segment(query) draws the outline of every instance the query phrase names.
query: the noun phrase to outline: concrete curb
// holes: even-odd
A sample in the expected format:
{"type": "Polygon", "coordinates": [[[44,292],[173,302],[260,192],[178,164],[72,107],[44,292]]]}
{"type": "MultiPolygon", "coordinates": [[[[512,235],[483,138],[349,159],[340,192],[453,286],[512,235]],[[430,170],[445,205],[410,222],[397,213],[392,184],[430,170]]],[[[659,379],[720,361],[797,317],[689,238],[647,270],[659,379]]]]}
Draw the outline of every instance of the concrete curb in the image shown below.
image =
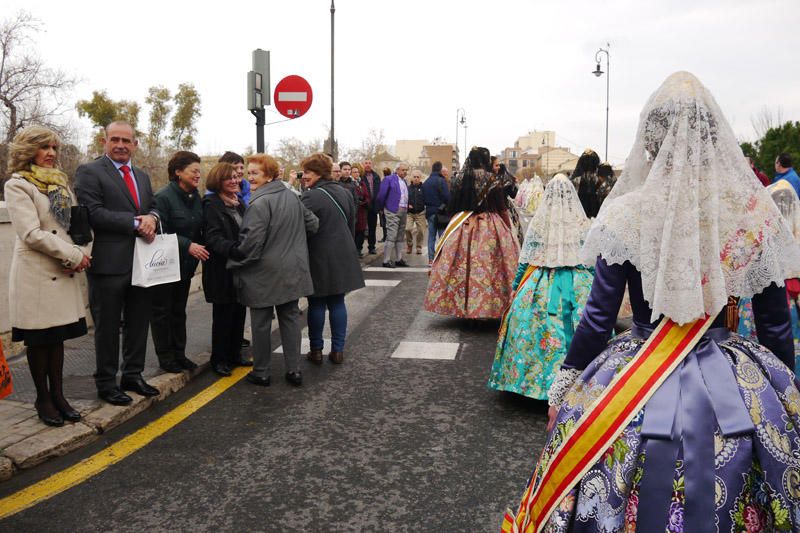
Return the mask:
{"type": "Polygon", "coordinates": [[[194,378],[210,367],[209,353],[201,353],[194,357],[206,361],[198,364],[198,369],[175,374],[169,373],[161,374],[148,379],[148,383],[158,389],[160,394],[154,397],[144,397],[134,393],[129,393],[133,400],[132,404],[125,406],[114,406],[100,401],[92,402],[96,408],[81,409],[83,416],[82,421],[72,424],[66,424],[62,427],[50,427],[42,425],[37,418],[31,422],[42,426],[42,430],[0,451],[0,481],[4,481],[12,477],[17,471],[33,467],[55,457],[62,456],[86,445],[97,439],[99,435],[120,425],[184,387],[194,378]]]}

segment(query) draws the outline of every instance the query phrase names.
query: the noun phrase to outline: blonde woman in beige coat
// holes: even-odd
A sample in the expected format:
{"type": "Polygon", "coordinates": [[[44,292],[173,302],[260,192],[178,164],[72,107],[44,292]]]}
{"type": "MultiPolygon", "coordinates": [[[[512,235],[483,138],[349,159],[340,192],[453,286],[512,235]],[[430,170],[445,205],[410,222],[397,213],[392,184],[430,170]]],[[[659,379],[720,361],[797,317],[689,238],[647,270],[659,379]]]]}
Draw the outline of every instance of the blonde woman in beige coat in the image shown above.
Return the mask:
{"type": "Polygon", "coordinates": [[[29,366],[37,392],[35,407],[40,418],[46,425],[61,426],[65,420],[73,422],[80,420],[80,415],[64,398],[62,384],[65,340],[86,334],[85,307],[80,281],[81,274],[90,264],[89,246],[79,247],[69,235],[71,208],[75,203],[75,197],[68,184],[68,177],[57,168],[57,157],[60,144],[55,132],[33,125],[18,133],[10,146],[8,171],[11,175],[5,186],[5,200],[16,236],[10,274],[9,292],[12,341],[25,343],[29,366]]]}

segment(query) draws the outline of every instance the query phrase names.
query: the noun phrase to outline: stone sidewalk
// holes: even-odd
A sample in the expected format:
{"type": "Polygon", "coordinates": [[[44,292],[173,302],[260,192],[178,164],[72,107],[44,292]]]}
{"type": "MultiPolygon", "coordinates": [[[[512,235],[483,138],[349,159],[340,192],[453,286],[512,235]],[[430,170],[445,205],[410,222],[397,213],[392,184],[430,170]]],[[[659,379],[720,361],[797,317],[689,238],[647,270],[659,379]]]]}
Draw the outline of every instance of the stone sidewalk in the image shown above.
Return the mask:
{"type": "Polygon", "coordinates": [[[187,353],[199,365],[198,369],[177,374],[160,371],[151,339],[148,343],[145,369],[143,375],[146,381],[161,391],[157,397],[143,397],[134,393],[129,393],[133,400],[132,404],[125,406],[114,406],[98,399],[92,376],[95,366],[93,330],[86,336],[65,343],[64,383],[65,395],[72,406],[80,412],[83,418],[77,423],[67,423],[61,427],[48,427],[40,421],[33,405],[36,395],[24,353],[9,359],[15,393],[0,402],[0,480],[9,479],[17,469],[30,468],[54,457],[63,455],[92,441],[104,432],[123,423],[186,385],[191,378],[207,368],[210,355],[211,306],[204,301],[202,291],[191,294],[187,308],[189,333],[187,353]]]}
{"type": "MultiPolygon", "coordinates": [[[[67,423],[61,427],[48,427],[40,421],[33,405],[36,395],[24,353],[9,357],[8,361],[14,386],[14,393],[0,402],[0,481],[9,479],[16,471],[33,467],[55,457],[62,456],[95,440],[103,433],[125,422],[183,387],[195,376],[209,368],[211,341],[211,305],[205,302],[202,290],[190,295],[187,307],[187,355],[199,365],[197,369],[176,374],[165,373],[159,368],[151,337],[149,340],[143,376],[148,383],[159,389],[160,395],[153,397],[143,397],[134,393],[128,393],[133,399],[132,405],[114,406],[98,399],[92,375],[95,368],[94,341],[93,329],[88,335],[65,342],[64,385],[65,395],[71,405],[81,413],[83,419],[75,424],[67,423]]],[[[361,260],[362,267],[372,263],[380,265],[383,245],[378,242],[376,255],[365,255],[361,260]]],[[[249,317],[245,329],[245,337],[250,338],[249,317]]],[[[301,311],[307,307],[306,299],[301,299],[301,311]]],[[[273,323],[273,331],[278,327],[278,320],[273,323]]]]}

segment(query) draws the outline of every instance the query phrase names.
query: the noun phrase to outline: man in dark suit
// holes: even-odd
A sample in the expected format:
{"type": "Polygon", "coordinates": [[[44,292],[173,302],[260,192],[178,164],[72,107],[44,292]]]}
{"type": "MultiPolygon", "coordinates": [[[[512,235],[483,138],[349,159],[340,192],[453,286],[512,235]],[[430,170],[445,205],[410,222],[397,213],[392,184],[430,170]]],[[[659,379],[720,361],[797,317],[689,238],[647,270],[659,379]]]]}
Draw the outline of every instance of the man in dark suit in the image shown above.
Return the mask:
{"type": "Polygon", "coordinates": [[[373,170],[373,162],[368,159],[363,162],[364,170],[364,174],[361,180],[366,180],[367,186],[370,192],[370,203],[367,216],[368,230],[367,234],[368,248],[368,254],[376,254],[376,239],[377,224],[380,211],[375,204],[375,199],[380,189],[381,180],[381,176],[373,170]]]}
{"type": "Polygon", "coordinates": [[[114,405],[127,405],[133,399],[122,391],[132,391],[145,396],[158,396],[159,391],[145,382],[141,374],[144,367],[148,330],[151,311],[151,299],[149,289],[131,286],[132,266],[135,241],[138,236],[151,243],[155,236],[158,214],[153,208],[153,194],[149,177],[145,171],[131,165],[131,159],[138,145],[132,125],[124,122],[113,122],[106,127],[103,141],[105,155],[78,168],[75,177],[75,190],[80,204],[88,208],[94,235],[92,255],[93,261],[88,273],[90,307],[95,326],[96,372],[94,376],[99,397],[114,405]],[[122,319],[122,375],[119,388],[115,380],[119,364],[119,332],[122,319]]]}

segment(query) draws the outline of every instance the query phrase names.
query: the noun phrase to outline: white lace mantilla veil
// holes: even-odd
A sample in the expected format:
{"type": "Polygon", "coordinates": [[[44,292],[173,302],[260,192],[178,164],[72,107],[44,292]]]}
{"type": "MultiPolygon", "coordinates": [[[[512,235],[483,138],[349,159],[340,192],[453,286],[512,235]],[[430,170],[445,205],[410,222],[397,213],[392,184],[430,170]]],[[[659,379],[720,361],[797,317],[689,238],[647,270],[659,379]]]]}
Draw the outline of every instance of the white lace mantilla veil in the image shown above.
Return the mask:
{"type": "Polygon", "coordinates": [[[559,174],[550,180],[545,188],[543,197],[529,224],[519,258],[519,263],[551,268],[584,264],[580,253],[590,222],[586,216],[572,182],[563,174],[559,174]]]}
{"type": "Polygon", "coordinates": [[[642,112],[635,142],[618,182],[606,200],[587,236],[583,251],[583,259],[591,265],[600,254],[609,264],[632,263],[641,274],[644,297],[653,310],[652,321],[663,315],[680,324],[718,314],[727,302],[727,296],[752,297],[774,282],[782,286],[793,265],[800,264],[800,249],[769,193],[757,179],[748,164],[729,125],[713,97],[693,74],[678,72],[669,76],[649,99],[642,112]]]}
{"type": "MultiPolygon", "coordinates": [[[[784,180],[780,180],[767,187],[767,188],[793,235],[796,243],[800,244],[800,201],[794,189],[788,181],[784,180]]],[[[800,263],[795,263],[792,270],[785,278],[800,278],[800,263]]]]}
{"type": "Polygon", "coordinates": [[[530,181],[530,186],[529,197],[525,206],[522,206],[530,212],[535,212],[539,205],[544,194],[544,188],[543,183],[540,177],[534,174],[530,181]]]}
{"type": "MultiPolygon", "coordinates": [[[[780,180],[767,187],[767,188],[793,234],[796,241],[800,242],[800,200],[791,184],[786,180],[780,180]]],[[[797,267],[800,268],[800,263],[797,267]]]]}

